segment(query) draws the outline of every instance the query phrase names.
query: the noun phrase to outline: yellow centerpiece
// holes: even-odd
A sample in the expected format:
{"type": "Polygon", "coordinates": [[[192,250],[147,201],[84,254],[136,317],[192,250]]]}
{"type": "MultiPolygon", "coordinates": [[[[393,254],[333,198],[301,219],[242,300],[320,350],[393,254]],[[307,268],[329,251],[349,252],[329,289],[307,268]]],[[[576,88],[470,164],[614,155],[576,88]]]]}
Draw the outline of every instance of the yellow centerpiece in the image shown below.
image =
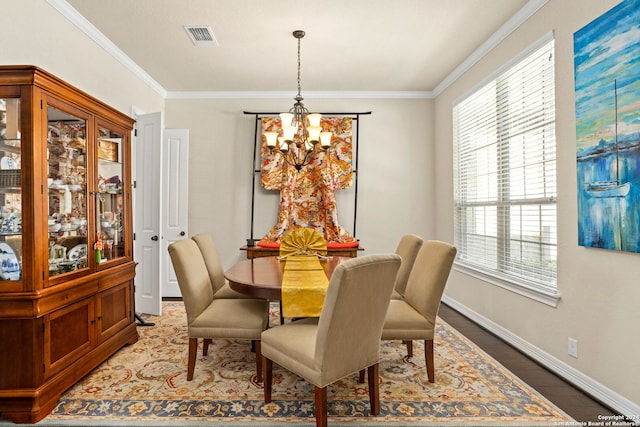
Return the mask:
{"type": "Polygon", "coordinates": [[[317,255],[326,256],[326,242],[322,235],[313,229],[305,228],[300,228],[287,233],[281,242],[280,257],[285,261],[282,284],[282,303],[283,317],[318,317],[322,309],[328,283],[328,279],[317,255]]]}

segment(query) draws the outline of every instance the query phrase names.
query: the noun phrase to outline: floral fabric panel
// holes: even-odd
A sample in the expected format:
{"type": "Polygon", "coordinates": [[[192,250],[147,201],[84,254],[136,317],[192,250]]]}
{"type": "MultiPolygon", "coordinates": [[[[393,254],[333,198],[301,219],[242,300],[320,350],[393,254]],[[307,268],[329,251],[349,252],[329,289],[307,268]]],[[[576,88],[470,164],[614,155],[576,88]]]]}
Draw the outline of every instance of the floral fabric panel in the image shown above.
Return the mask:
{"type": "MultiPolygon", "coordinates": [[[[280,198],[277,222],[273,227],[262,239],[262,243],[279,243],[282,237],[287,231],[299,228],[312,228],[321,233],[327,242],[348,243],[356,240],[338,224],[335,191],[351,187],[353,180],[352,155],[352,118],[328,117],[321,120],[322,130],[332,132],[332,143],[328,150],[311,155],[309,162],[298,171],[284,160],[283,154],[276,150],[272,152],[267,146],[264,137],[261,146],[261,184],[266,190],[280,190],[280,198]]],[[[262,118],[262,133],[270,131],[280,132],[280,118],[276,117],[262,118]]]]}

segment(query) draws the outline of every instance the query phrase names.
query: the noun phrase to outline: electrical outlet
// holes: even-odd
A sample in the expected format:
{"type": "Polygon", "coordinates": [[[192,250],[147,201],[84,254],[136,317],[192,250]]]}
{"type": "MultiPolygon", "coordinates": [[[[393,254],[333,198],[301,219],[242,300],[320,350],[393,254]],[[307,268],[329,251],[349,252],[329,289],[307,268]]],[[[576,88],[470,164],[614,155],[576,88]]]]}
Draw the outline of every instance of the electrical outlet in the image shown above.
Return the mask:
{"type": "Polygon", "coordinates": [[[568,340],[568,354],[574,358],[578,358],[578,342],[576,339],[569,337],[568,340]]]}

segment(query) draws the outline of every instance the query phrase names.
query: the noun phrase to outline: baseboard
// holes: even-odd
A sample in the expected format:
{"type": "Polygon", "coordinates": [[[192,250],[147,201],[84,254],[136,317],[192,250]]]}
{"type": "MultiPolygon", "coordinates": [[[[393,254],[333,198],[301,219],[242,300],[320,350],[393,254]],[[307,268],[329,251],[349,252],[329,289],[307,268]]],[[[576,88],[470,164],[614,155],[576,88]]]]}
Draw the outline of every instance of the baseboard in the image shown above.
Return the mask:
{"type": "Polygon", "coordinates": [[[636,404],[572,367],[514,334],[510,331],[495,323],[454,299],[444,295],[442,301],[446,304],[463,315],[508,343],[556,374],[618,413],[628,416],[639,425],[638,414],[640,414],[640,405],[636,404]]]}

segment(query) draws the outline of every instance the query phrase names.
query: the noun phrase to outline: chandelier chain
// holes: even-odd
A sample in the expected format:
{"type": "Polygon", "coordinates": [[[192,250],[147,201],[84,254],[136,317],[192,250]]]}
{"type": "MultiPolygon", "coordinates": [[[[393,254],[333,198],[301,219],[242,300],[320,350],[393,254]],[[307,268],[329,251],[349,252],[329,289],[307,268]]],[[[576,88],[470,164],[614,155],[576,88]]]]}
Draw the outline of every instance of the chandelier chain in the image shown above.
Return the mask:
{"type": "Polygon", "coordinates": [[[298,70],[297,79],[298,97],[301,97],[301,57],[300,50],[301,38],[297,38],[298,45],[297,56],[297,64],[298,70]]]}

